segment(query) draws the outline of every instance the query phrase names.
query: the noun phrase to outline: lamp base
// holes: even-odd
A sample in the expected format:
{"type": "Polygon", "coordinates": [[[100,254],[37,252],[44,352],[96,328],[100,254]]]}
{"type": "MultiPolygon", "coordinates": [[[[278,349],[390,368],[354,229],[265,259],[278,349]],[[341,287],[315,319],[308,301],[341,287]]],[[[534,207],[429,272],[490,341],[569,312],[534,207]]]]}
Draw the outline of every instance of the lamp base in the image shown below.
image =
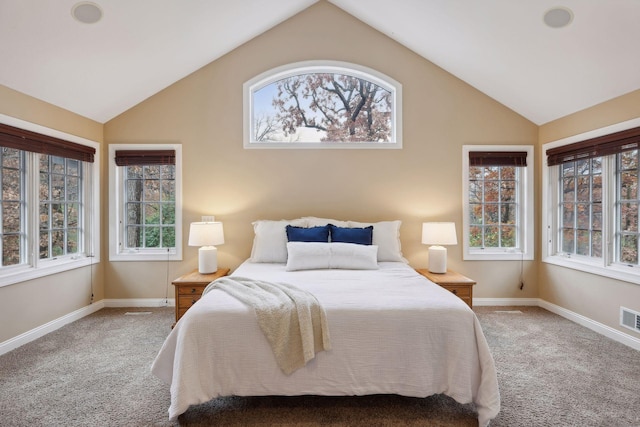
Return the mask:
{"type": "Polygon", "coordinates": [[[217,269],[217,248],[214,246],[202,246],[198,251],[198,272],[201,274],[205,274],[214,273],[217,269]]]}
{"type": "Polygon", "coordinates": [[[447,272],[447,250],[445,247],[434,245],[435,246],[430,246],[428,251],[429,257],[428,270],[433,273],[442,274],[447,272]]]}

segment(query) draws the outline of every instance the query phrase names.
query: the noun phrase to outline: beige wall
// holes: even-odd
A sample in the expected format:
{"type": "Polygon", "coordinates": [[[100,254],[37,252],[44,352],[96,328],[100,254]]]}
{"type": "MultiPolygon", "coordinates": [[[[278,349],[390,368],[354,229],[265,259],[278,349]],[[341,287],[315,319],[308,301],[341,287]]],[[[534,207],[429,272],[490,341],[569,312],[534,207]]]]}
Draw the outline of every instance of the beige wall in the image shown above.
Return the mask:
{"type": "MultiPolygon", "coordinates": [[[[168,285],[173,278],[196,267],[197,249],[186,246],[189,222],[199,219],[201,215],[214,215],[225,224],[226,243],[219,247],[219,264],[234,268],[249,256],[253,236],[251,222],[257,219],[276,219],[312,215],[369,221],[400,218],[403,222],[401,237],[405,255],[414,267],[426,265],[427,248],[419,242],[421,222],[428,220],[454,220],[461,238],[462,212],[461,189],[461,151],[464,144],[539,144],[640,117],[640,90],[539,127],[325,1],[320,2],[143,102],[104,125],[6,88],[0,85],[0,113],[100,142],[115,143],[156,143],[177,142],[183,144],[184,188],[184,261],[167,263],[107,262],[107,176],[105,166],[108,146],[102,145],[102,264],[0,288],[0,343],[87,305],[92,283],[96,301],[105,298],[162,298],[173,290],[168,285]],[[242,84],[256,75],[283,64],[312,59],[338,60],[364,65],[386,74],[403,84],[404,144],[403,150],[245,150],[242,146],[242,84]]],[[[617,329],[620,304],[640,311],[640,286],[539,262],[541,149],[536,152],[537,183],[536,262],[524,262],[525,291],[518,290],[521,265],[517,262],[496,262],[462,261],[462,245],[449,248],[449,266],[477,280],[475,298],[540,298],[617,329]]]]}
{"type": "MultiPolygon", "coordinates": [[[[6,88],[0,85],[0,113],[100,142],[115,143],[182,143],[184,161],[184,261],[167,263],[107,262],[107,176],[105,166],[108,146],[102,145],[102,264],[0,288],[0,343],[87,305],[92,283],[96,298],[164,298],[171,279],[196,267],[197,249],[186,246],[188,223],[210,213],[224,222],[227,242],[219,247],[220,264],[234,268],[249,256],[252,239],[251,221],[262,218],[275,219],[312,215],[369,221],[400,218],[403,222],[401,237],[405,254],[414,267],[426,265],[427,248],[419,242],[421,223],[426,220],[454,220],[461,238],[462,212],[461,189],[461,151],[464,144],[541,144],[640,116],[640,90],[619,98],[538,127],[327,2],[319,3],[152,97],[104,125],[6,88]],[[404,85],[404,148],[400,150],[246,150],[242,148],[242,84],[259,73],[284,64],[311,59],[341,60],[366,66],[387,74],[404,85]]],[[[640,286],[634,285],[539,262],[541,149],[536,152],[536,215],[536,261],[524,263],[525,290],[518,290],[521,264],[517,262],[464,262],[461,245],[449,248],[449,266],[476,279],[475,298],[540,298],[617,329],[620,304],[640,311],[640,286]]]]}
{"type": "MultiPolygon", "coordinates": [[[[462,222],[461,179],[462,144],[536,144],[538,132],[537,126],[327,2],[320,2],[187,77],[105,124],[105,142],[110,143],[141,143],[178,142],[183,145],[184,187],[184,261],[170,263],[169,280],[196,267],[197,249],[186,246],[189,222],[199,220],[201,215],[213,215],[224,223],[226,243],[218,247],[220,265],[234,268],[249,256],[253,234],[251,222],[258,219],[277,219],[311,215],[368,221],[399,219],[403,221],[401,236],[404,253],[413,266],[426,266],[427,248],[420,243],[421,223],[426,220],[454,220],[460,236],[462,222]],[[244,150],[242,138],[242,86],[244,82],[269,69],[289,63],[317,59],[346,61],[376,69],[403,84],[403,150],[244,150]]],[[[474,297],[537,297],[535,264],[524,263],[526,287],[524,291],[518,290],[520,262],[462,262],[462,244],[449,248],[449,266],[478,280],[474,297]]],[[[114,262],[106,266],[106,298],[164,298],[167,280],[166,267],[149,268],[148,263],[114,262]]]]}
{"type": "MultiPolygon", "coordinates": [[[[620,305],[640,312],[640,285],[633,284],[540,262],[539,267],[539,294],[540,298],[608,326],[628,334],[633,334],[628,329],[619,327],[620,305]]],[[[540,127],[539,135],[540,143],[540,156],[542,144],[640,117],[640,90],[639,90],[549,123],[540,127]]],[[[540,183],[543,174],[538,173],[540,183]]],[[[634,334],[637,339],[640,334],[634,334]]]]}
{"type": "MultiPolygon", "coordinates": [[[[102,299],[104,294],[103,277],[103,264],[98,264],[91,267],[80,268],[38,279],[0,287],[0,343],[88,305],[93,284],[95,301],[102,299]]],[[[0,85],[0,113],[12,117],[102,143],[103,125],[7,88],[0,85]]]]}

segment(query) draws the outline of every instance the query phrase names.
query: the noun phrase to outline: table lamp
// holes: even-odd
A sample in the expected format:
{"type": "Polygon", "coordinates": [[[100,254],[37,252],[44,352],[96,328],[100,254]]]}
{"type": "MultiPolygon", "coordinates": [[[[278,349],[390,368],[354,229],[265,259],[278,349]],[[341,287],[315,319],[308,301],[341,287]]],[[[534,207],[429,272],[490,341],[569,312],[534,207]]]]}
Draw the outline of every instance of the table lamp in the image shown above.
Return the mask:
{"type": "Polygon", "coordinates": [[[430,245],[429,250],[429,261],[428,270],[433,273],[446,273],[447,269],[447,249],[441,245],[457,245],[457,239],[455,227],[455,223],[451,222],[428,222],[423,224],[422,233],[422,243],[430,245]]]}
{"type": "Polygon", "coordinates": [[[200,274],[207,274],[217,271],[217,249],[214,245],[224,244],[223,226],[221,222],[194,222],[190,224],[189,240],[187,245],[192,246],[200,246],[198,253],[198,270],[200,274]]]}

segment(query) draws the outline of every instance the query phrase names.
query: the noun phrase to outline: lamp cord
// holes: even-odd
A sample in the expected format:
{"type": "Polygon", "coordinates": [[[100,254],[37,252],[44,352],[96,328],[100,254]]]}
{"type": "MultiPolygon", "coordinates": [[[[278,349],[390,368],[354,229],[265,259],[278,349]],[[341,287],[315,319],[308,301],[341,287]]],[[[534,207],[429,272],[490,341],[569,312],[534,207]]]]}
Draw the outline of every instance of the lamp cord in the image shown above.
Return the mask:
{"type": "Polygon", "coordinates": [[[519,289],[522,290],[523,290],[524,286],[523,267],[524,261],[524,252],[521,252],[520,274],[520,282],[519,289]]]}

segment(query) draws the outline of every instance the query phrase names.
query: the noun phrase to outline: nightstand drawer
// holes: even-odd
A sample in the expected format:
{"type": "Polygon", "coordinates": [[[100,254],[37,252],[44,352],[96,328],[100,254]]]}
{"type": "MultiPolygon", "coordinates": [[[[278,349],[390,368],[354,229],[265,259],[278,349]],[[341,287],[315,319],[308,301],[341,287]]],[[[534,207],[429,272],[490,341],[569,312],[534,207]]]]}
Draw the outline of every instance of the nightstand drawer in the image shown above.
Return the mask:
{"type": "Polygon", "coordinates": [[[178,295],[182,296],[183,295],[194,295],[201,296],[206,286],[181,286],[177,288],[178,294],[178,295]]]}
{"type": "Polygon", "coordinates": [[[439,285],[461,298],[470,298],[471,296],[471,288],[468,286],[461,286],[445,284],[443,284],[439,285]]]}
{"type": "Polygon", "coordinates": [[[188,308],[190,307],[201,298],[201,294],[196,294],[198,295],[188,296],[179,296],[178,304],[178,308],[188,308]]]}

